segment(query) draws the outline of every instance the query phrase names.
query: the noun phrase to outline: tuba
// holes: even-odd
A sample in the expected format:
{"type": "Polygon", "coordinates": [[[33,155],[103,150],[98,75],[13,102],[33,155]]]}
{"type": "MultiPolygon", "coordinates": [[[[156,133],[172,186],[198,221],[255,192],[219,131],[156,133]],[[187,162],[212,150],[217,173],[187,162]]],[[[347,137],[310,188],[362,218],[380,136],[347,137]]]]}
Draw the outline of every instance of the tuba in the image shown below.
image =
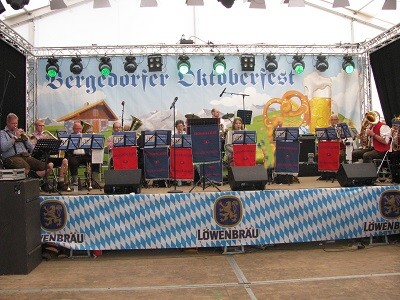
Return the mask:
{"type": "Polygon", "coordinates": [[[132,120],[131,125],[129,131],[135,131],[139,129],[143,124],[143,122],[139,119],[135,117],[132,114],[131,116],[132,120]]]}
{"type": "Polygon", "coordinates": [[[92,125],[82,120],[80,120],[80,122],[83,128],[82,129],[82,133],[88,133],[92,131],[92,125]]]}
{"type": "Polygon", "coordinates": [[[363,149],[367,149],[371,147],[371,139],[366,134],[366,130],[372,125],[374,125],[378,123],[380,119],[380,116],[378,112],[374,111],[371,111],[366,113],[362,122],[360,133],[361,145],[363,149]]]}

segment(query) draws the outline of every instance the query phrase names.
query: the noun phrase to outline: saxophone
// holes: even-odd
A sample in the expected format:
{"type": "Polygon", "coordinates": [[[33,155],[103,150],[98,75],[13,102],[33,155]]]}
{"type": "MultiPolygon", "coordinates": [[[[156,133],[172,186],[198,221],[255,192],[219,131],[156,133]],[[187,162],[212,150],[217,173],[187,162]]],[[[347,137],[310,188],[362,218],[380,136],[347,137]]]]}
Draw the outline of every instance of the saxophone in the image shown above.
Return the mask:
{"type": "Polygon", "coordinates": [[[380,117],[378,113],[374,111],[371,111],[366,113],[362,122],[361,126],[360,135],[360,139],[361,145],[363,149],[367,149],[371,148],[372,142],[371,138],[370,137],[366,135],[366,131],[371,125],[376,124],[380,117]]]}

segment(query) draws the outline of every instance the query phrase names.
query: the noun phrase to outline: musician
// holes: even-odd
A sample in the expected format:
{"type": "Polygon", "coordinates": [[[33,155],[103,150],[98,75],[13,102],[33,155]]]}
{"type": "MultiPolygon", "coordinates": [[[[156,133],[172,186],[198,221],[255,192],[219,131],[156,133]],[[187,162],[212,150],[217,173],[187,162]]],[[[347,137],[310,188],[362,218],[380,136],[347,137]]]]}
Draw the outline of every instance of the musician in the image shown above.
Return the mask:
{"type": "MultiPolygon", "coordinates": [[[[80,165],[85,164],[83,165],[91,164],[91,154],[83,149],[77,149],[75,150],[70,150],[66,151],[70,173],[72,177],[72,185],[78,185],[78,169],[80,165]]],[[[91,169],[92,173],[91,172],[91,177],[94,181],[98,181],[99,177],[100,164],[93,164],[91,169]]],[[[72,134],[82,134],[83,127],[80,121],[75,121],[72,128],[72,134]]]]}
{"type": "MultiPolygon", "coordinates": [[[[112,156],[113,142],[114,138],[113,135],[110,135],[107,140],[107,145],[109,156],[109,161],[110,161],[109,165],[110,169],[113,169],[113,160],[112,156]]],[[[121,132],[122,128],[121,122],[117,121],[113,123],[113,129],[112,127],[113,132],[121,132]]]]}
{"type": "Polygon", "coordinates": [[[41,161],[32,157],[31,154],[33,149],[33,145],[22,128],[18,128],[18,116],[13,113],[7,114],[6,123],[6,127],[0,131],[0,141],[3,160],[5,167],[11,169],[15,169],[24,168],[26,176],[31,175],[41,177],[43,177],[53,169],[53,163],[48,163],[48,165],[41,161]]]}
{"type": "Polygon", "coordinates": [[[339,129],[337,125],[339,122],[339,118],[338,114],[332,114],[330,117],[330,125],[335,128],[337,133],[338,133],[338,138],[340,141],[339,161],[341,163],[345,161],[346,159],[346,150],[345,141],[343,141],[340,137],[340,133],[339,129]]]}
{"type": "MultiPolygon", "coordinates": [[[[65,183],[65,179],[67,175],[68,169],[68,160],[65,158],[53,157],[49,157],[49,161],[53,163],[54,167],[60,168],[59,173],[57,186],[58,190],[63,190],[66,188],[65,183]]],[[[43,119],[37,119],[34,124],[35,126],[35,130],[33,134],[32,135],[31,141],[34,147],[36,144],[37,140],[44,139],[55,139],[55,137],[45,132],[45,123],[43,119]]]]}
{"type": "Polygon", "coordinates": [[[227,131],[227,136],[225,146],[225,155],[228,163],[229,163],[230,166],[233,160],[233,141],[232,139],[233,131],[238,130],[244,130],[243,120],[239,117],[237,117],[233,119],[232,127],[231,129],[227,131]]]}
{"type": "Polygon", "coordinates": [[[183,120],[177,120],[175,123],[175,134],[186,134],[185,128],[185,124],[183,120]]]}
{"type": "Polygon", "coordinates": [[[352,162],[355,162],[362,158],[364,163],[372,162],[373,159],[383,159],[386,152],[390,149],[391,135],[391,130],[389,126],[380,121],[380,117],[378,113],[374,112],[371,112],[367,114],[373,114],[373,117],[364,130],[363,125],[360,132],[360,139],[366,138],[372,142],[363,149],[357,149],[352,152],[352,162]]]}

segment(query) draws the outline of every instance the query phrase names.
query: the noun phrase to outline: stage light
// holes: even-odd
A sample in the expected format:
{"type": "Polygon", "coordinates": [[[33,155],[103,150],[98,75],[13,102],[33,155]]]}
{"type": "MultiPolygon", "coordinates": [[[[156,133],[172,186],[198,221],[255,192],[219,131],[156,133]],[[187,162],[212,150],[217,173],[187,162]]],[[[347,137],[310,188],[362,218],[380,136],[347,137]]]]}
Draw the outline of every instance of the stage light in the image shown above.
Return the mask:
{"type": "Polygon", "coordinates": [[[217,1],[222,3],[221,4],[227,8],[231,8],[234,3],[235,0],[219,0],[217,1]]]}
{"type": "Polygon", "coordinates": [[[327,60],[326,61],[326,56],[320,55],[318,56],[317,57],[317,61],[315,67],[318,71],[323,72],[324,72],[329,68],[329,64],[327,60]]]}
{"type": "Polygon", "coordinates": [[[29,4],[29,0],[7,0],[6,2],[15,10],[17,10],[22,9],[25,5],[29,4]]]}
{"type": "Polygon", "coordinates": [[[226,68],[226,64],[224,60],[225,60],[224,56],[219,54],[216,57],[215,55],[213,66],[213,70],[219,75],[224,73],[226,68]]]}
{"type": "Polygon", "coordinates": [[[77,57],[73,57],[72,59],[71,57],[71,62],[70,69],[71,73],[77,75],[81,73],[83,69],[83,66],[81,62],[82,61],[81,58],[77,57]]]}
{"type": "Polygon", "coordinates": [[[265,0],[249,0],[250,4],[249,8],[266,9],[266,7],[265,0]]]}
{"type": "Polygon", "coordinates": [[[179,55],[179,60],[177,64],[177,67],[179,71],[179,73],[184,75],[188,73],[190,70],[191,64],[190,66],[189,57],[185,55],[181,55],[180,57],[179,55]]]}
{"type": "Polygon", "coordinates": [[[204,0],[186,0],[186,5],[191,6],[203,6],[204,4],[204,0]]]}
{"type": "Polygon", "coordinates": [[[293,60],[292,65],[293,70],[298,74],[300,74],[304,71],[305,65],[303,60],[303,56],[298,55],[294,55],[296,56],[293,56],[293,60]]]}
{"type": "Polygon", "coordinates": [[[305,7],[305,0],[289,0],[288,7],[305,7]]]}
{"type": "Polygon", "coordinates": [[[50,9],[53,10],[62,9],[67,8],[67,6],[64,1],[65,0],[51,0],[50,3],[50,9]]]}
{"type": "Polygon", "coordinates": [[[99,69],[100,73],[101,71],[102,76],[107,77],[111,72],[112,68],[111,59],[108,57],[105,56],[100,58],[99,69]]]}
{"type": "Polygon", "coordinates": [[[255,57],[256,56],[252,55],[245,54],[241,56],[241,70],[244,71],[254,71],[255,65],[255,57]]]}
{"type": "Polygon", "coordinates": [[[355,65],[351,56],[347,55],[343,57],[342,69],[348,74],[350,74],[354,71],[355,65]]]}
{"type": "Polygon", "coordinates": [[[266,58],[267,60],[265,64],[265,66],[266,70],[270,72],[274,72],[278,67],[278,61],[277,63],[275,55],[269,54],[266,58]]]}
{"type": "Polygon", "coordinates": [[[129,73],[134,73],[136,71],[138,64],[136,62],[136,58],[132,56],[128,56],[124,59],[126,60],[124,64],[124,70],[129,73]]]}
{"type": "Polygon", "coordinates": [[[59,65],[57,64],[58,60],[54,58],[49,58],[47,62],[48,62],[46,66],[46,71],[47,75],[51,78],[53,78],[58,74],[59,70],[59,65]]]}
{"type": "Polygon", "coordinates": [[[153,72],[162,71],[162,57],[158,55],[152,55],[148,56],[148,64],[149,72],[153,72]]]}

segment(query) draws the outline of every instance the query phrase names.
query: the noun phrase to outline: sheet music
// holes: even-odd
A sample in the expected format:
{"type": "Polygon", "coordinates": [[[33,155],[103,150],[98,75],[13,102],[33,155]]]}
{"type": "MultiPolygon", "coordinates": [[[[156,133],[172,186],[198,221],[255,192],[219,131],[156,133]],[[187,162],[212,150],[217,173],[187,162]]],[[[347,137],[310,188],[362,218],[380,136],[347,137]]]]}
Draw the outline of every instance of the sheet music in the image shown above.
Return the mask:
{"type": "Polygon", "coordinates": [[[92,163],[97,164],[102,164],[104,160],[104,149],[94,149],[90,152],[92,152],[92,163]]]}

